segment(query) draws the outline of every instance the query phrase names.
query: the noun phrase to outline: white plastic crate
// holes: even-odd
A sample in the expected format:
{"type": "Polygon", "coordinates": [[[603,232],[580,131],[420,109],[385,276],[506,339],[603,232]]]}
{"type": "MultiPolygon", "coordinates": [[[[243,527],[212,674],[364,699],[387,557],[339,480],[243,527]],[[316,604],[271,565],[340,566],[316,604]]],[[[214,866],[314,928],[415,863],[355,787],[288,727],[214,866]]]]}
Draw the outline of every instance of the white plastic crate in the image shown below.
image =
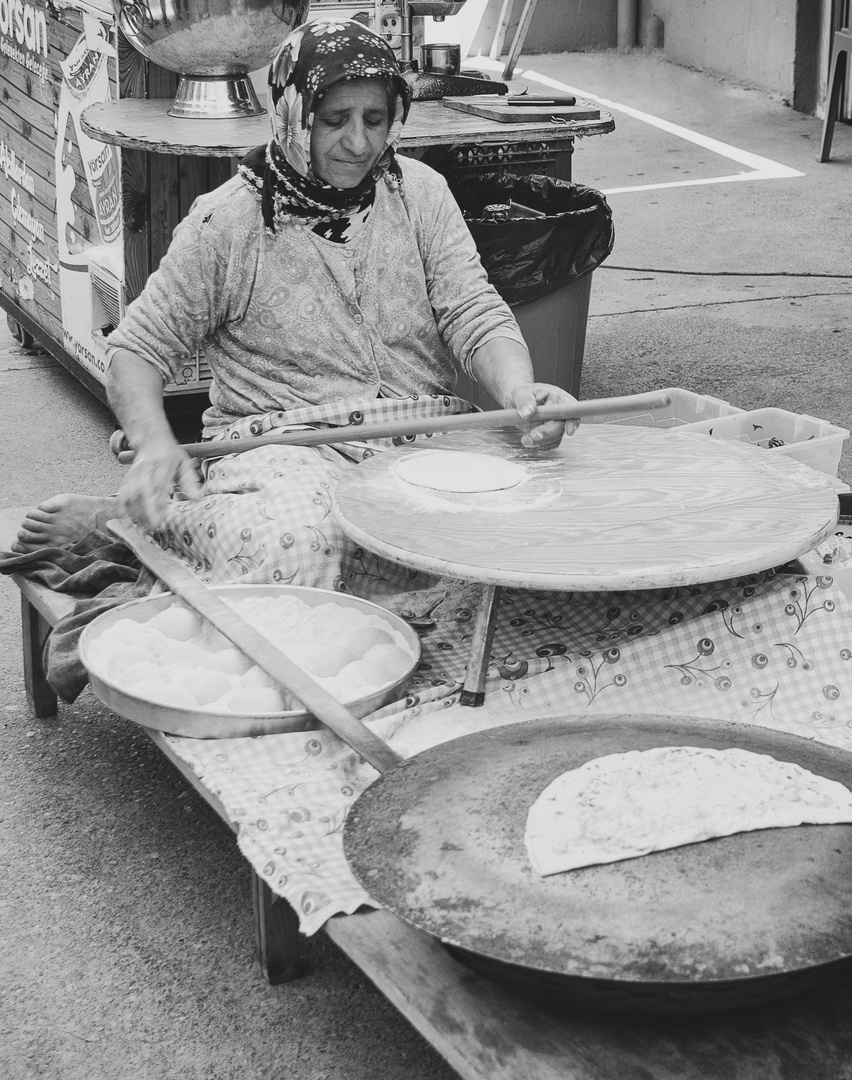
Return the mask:
{"type": "Polygon", "coordinates": [[[847,430],[806,414],[797,414],[777,408],[764,408],[689,424],[687,430],[702,432],[714,437],[749,443],[760,446],[771,452],[782,453],[830,475],[837,476],[843,441],[851,434],[847,430]]]}
{"type": "Polygon", "coordinates": [[[658,428],[681,427],[692,423],[740,413],[744,411],[727,402],[708,395],[703,395],[681,388],[665,388],[659,391],[672,397],[669,405],[644,412],[609,418],[605,415],[597,419],[597,422],[658,428]]]}

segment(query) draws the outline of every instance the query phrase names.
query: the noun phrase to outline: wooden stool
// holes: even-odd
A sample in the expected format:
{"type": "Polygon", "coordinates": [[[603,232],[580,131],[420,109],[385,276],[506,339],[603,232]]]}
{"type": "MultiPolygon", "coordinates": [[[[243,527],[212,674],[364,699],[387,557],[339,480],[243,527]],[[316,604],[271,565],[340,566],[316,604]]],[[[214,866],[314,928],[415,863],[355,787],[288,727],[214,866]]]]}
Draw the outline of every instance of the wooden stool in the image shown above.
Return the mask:
{"type": "MultiPolygon", "coordinates": [[[[508,81],[512,79],[516,63],[524,43],[539,0],[525,0],[518,22],[507,60],[502,73],[502,79],[508,81]]],[[[499,59],[502,52],[506,36],[513,17],[514,0],[503,0],[497,22],[497,26],[489,55],[491,59],[499,59]]]]}
{"type": "Polygon", "coordinates": [[[824,163],[829,160],[833,134],[839,106],[841,88],[847,69],[847,59],[852,47],[852,31],[847,27],[834,32],[826,111],[819,160],[824,163]]]}

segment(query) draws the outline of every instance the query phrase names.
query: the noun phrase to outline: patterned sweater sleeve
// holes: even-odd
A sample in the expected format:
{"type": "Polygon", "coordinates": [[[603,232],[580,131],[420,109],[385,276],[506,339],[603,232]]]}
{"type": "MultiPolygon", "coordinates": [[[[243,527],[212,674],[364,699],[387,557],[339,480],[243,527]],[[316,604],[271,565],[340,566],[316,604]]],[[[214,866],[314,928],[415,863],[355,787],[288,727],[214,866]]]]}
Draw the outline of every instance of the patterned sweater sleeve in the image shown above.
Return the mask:
{"type": "Polygon", "coordinates": [[[203,196],[176,229],[172,241],[157,270],[151,274],[141,294],[128,308],[121,322],[107,340],[110,351],[120,348],[132,351],[153,365],[167,382],[178,373],[181,367],[200,350],[222,324],[239,315],[244,305],[247,279],[245,261],[233,241],[241,232],[221,220],[224,204],[209,210],[203,196]]]}
{"type": "Polygon", "coordinates": [[[524,343],[523,337],[511,310],[488,280],[473,239],[458,206],[442,176],[430,170],[428,181],[409,185],[406,177],[407,191],[413,189],[416,194],[410,214],[417,232],[430,300],[442,339],[468,375],[472,377],[471,360],[476,349],[493,338],[506,337],[524,343]]]}

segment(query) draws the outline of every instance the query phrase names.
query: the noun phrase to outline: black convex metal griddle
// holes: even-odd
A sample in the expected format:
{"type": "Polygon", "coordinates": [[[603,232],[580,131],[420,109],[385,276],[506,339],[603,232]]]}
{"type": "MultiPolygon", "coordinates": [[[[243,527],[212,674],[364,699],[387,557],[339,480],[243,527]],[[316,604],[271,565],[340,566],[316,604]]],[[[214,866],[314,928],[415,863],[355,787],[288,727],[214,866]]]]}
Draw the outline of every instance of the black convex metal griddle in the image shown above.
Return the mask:
{"type": "Polygon", "coordinates": [[[426,751],[379,778],[356,802],[345,825],[344,850],[356,877],[377,901],[411,924],[434,934],[470,965],[525,990],[588,1006],[626,1011],[685,1012],[728,1008],[784,996],[828,977],[852,955],[852,825],[806,826],[749,832],[541,878],[528,862],[524,839],[527,810],[555,776],[605,754],[669,745],[744,749],[790,761],[852,788],[852,755],[835,748],[757,726],[681,717],[618,716],[536,720],[466,736],[426,751]]]}

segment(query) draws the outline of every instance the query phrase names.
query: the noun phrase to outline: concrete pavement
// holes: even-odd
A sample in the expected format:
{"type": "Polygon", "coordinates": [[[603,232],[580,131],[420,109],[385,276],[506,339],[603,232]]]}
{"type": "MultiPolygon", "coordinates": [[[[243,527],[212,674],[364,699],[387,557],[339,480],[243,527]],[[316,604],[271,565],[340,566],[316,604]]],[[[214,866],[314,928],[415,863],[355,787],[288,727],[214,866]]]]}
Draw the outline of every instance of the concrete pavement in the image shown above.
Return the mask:
{"type": "MultiPolygon", "coordinates": [[[[852,322],[852,223],[850,196],[852,173],[852,127],[837,125],[831,161],[817,163],[822,124],[760,94],[639,54],[582,54],[522,58],[523,82],[540,89],[531,72],[604,98],[616,119],[614,134],[576,142],[574,180],[607,192],[616,226],[616,245],[610,257],[594,275],[582,388],[583,396],[677,386],[722,397],[743,408],[773,406],[811,415],[852,430],[852,394],[849,386],[852,322]]],[[[841,476],[852,481],[852,449],[847,439],[841,462],[841,476]]]]}
{"type": "MultiPolygon", "coordinates": [[[[0,949],[0,1074],[12,1080],[273,1080],[447,1080],[456,1075],[321,935],[309,944],[310,973],[297,984],[267,987],[254,963],[248,872],[229,831],[137,730],[99,705],[89,693],[47,720],[31,719],[23,695],[16,589],[0,580],[0,863],[3,873],[0,949]]],[[[762,95],[641,55],[575,54],[522,58],[518,66],[621,105],[614,134],[577,143],[575,180],[608,191],[617,231],[616,250],[594,277],[582,390],[584,398],[674,385],[717,395],[744,407],[775,405],[852,427],[849,369],[852,339],[849,193],[852,188],[852,128],[838,126],[831,163],[816,164],[821,125],[762,95]],[[741,173],[743,180],[707,182],[741,173]]],[[[112,491],[122,474],[107,448],[113,426],[110,414],[50,358],[20,351],[0,323],[0,386],[5,418],[0,430],[0,506],[32,502],[61,490],[112,491]]],[[[852,481],[852,458],[846,449],[840,472],[852,481]]]]}

